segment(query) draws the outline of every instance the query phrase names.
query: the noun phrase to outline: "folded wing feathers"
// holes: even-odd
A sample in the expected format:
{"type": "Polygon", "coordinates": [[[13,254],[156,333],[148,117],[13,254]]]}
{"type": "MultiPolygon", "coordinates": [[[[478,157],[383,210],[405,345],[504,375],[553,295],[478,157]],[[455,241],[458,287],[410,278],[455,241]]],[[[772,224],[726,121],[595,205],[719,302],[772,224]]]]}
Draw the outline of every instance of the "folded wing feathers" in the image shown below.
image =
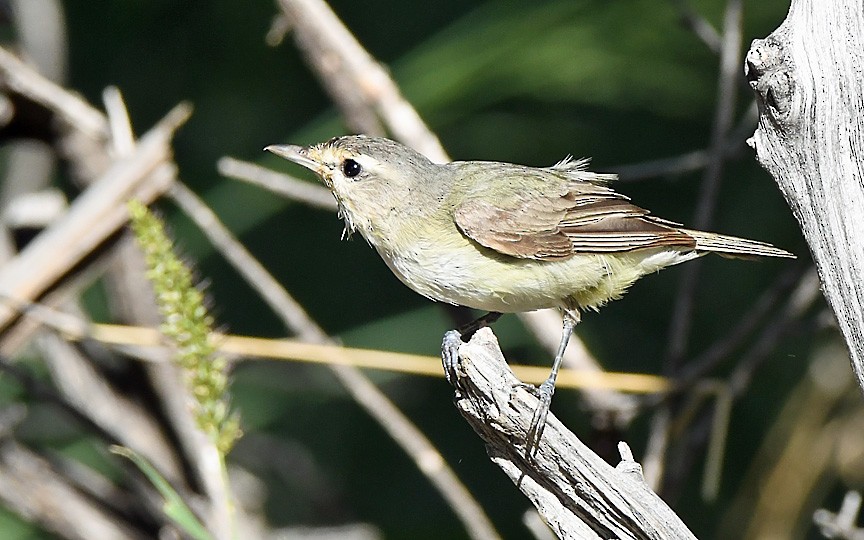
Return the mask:
{"type": "Polygon", "coordinates": [[[649,215],[648,211],[633,205],[626,196],[617,193],[605,184],[616,176],[586,171],[589,159],[575,160],[569,156],[546,170],[565,180],[557,197],[535,193],[526,193],[524,198],[509,206],[502,206],[481,196],[464,201],[455,211],[454,219],[464,234],[484,246],[515,257],[542,259],[566,259],[578,253],[608,253],[662,247],[718,253],[722,256],[744,258],[759,256],[790,257],[794,255],[763,242],[680,228],[679,224],[649,215]]]}

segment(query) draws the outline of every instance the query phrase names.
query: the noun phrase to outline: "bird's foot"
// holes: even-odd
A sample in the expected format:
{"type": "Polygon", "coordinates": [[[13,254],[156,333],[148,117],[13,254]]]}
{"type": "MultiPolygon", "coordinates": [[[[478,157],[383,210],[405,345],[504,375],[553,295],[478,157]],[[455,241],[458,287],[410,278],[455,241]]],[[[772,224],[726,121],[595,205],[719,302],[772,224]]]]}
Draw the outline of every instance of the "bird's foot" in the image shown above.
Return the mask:
{"type": "Polygon", "coordinates": [[[538,398],[538,404],[535,410],[526,435],[526,455],[530,457],[538,449],[540,441],[542,437],[555,388],[553,380],[546,380],[535,392],[538,398]]]}
{"type": "Polygon", "coordinates": [[[525,390],[535,396],[535,397],[539,397],[539,390],[537,386],[533,384],[520,381],[515,381],[512,386],[513,389],[518,389],[520,388],[525,390]]]}
{"type": "Polygon", "coordinates": [[[463,343],[461,333],[456,330],[451,330],[445,333],[442,343],[442,361],[446,379],[452,385],[456,385],[458,380],[457,371],[460,362],[459,357],[459,349],[463,343]]]}

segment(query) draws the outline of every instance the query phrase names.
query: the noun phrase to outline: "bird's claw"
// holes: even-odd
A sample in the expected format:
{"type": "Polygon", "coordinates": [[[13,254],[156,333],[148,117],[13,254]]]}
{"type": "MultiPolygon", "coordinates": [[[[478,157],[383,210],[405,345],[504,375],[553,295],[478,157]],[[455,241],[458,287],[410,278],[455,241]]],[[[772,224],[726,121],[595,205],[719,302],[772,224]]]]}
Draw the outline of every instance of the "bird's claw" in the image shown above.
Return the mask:
{"type": "Polygon", "coordinates": [[[460,332],[456,330],[451,330],[445,333],[442,343],[442,361],[446,379],[452,386],[458,382],[457,371],[460,362],[459,357],[459,349],[463,343],[460,332]]]}
{"type": "Polygon", "coordinates": [[[546,423],[546,419],[549,411],[554,390],[554,382],[547,380],[538,388],[534,392],[538,398],[538,404],[535,410],[528,428],[526,438],[526,455],[531,456],[538,448],[546,423]]]}
{"type": "Polygon", "coordinates": [[[533,384],[529,383],[525,383],[521,381],[517,381],[513,383],[512,388],[515,389],[521,388],[530,393],[536,397],[539,397],[539,393],[538,387],[533,384]]]}

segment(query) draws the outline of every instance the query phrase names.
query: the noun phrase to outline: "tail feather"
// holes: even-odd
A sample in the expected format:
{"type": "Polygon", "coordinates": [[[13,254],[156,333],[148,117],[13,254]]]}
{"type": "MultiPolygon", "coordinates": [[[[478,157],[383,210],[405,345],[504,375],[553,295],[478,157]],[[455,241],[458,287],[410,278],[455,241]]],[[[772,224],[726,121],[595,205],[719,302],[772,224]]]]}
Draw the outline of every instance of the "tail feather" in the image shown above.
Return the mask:
{"type": "Polygon", "coordinates": [[[763,256],[772,257],[797,258],[793,254],[764,242],[707,232],[684,229],[679,230],[696,240],[696,251],[713,252],[725,257],[736,258],[751,258],[763,256]]]}

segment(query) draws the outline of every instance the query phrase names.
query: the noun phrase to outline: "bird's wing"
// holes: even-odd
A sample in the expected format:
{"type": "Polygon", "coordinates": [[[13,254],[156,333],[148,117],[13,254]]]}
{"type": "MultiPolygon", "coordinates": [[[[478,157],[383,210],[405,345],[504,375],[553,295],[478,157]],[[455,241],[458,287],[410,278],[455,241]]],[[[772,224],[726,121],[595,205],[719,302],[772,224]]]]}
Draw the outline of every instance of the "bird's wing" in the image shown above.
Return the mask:
{"type": "Polygon", "coordinates": [[[562,175],[553,168],[502,172],[516,175],[509,181],[499,176],[494,180],[498,186],[505,185],[515,187],[505,190],[507,195],[494,198],[487,195],[491,190],[477,191],[467,197],[455,210],[454,217],[457,225],[465,235],[484,246],[510,256],[543,260],[565,259],[579,253],[608,253],[663,246],[696,247],[694,238],[679,230],[676,224],[649,215],[649,212],[630,203],[626,197],[615,192],[589,173],[579,170],[562,175]],[[532,184],[533,189],[519,189],[521,176],[529,171],[534,174],[552,175],[542,189],[536,189],[537,183],[532,184]]]}

